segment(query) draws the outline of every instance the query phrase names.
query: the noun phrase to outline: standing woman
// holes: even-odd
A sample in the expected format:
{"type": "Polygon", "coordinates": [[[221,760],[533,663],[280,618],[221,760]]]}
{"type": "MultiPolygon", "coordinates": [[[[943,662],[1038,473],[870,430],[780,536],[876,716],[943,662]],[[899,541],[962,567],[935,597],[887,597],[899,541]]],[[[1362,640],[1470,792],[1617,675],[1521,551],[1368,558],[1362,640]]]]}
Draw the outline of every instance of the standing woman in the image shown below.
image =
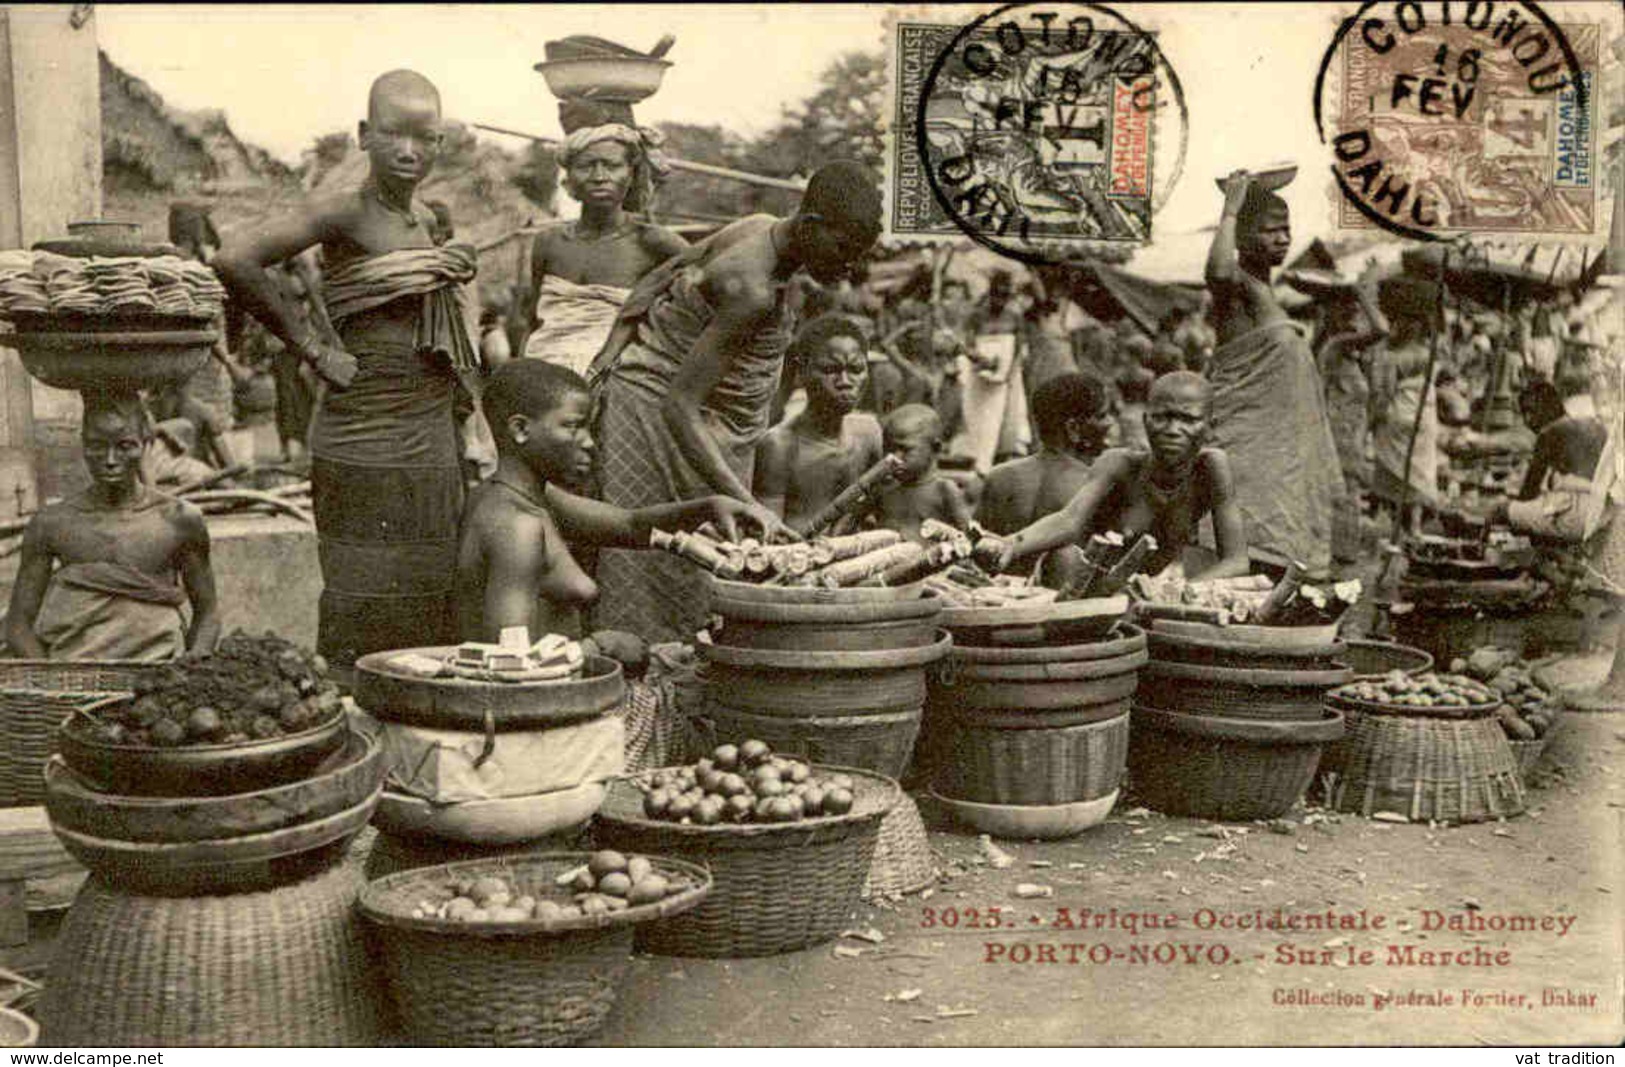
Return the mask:
{"type": "Polygon", "coordinates": [[[559,154],[565,188],[581,205],[580,218],[547,225],[534,239],[530,288],[523,305],[531,310],[523,355],[569,367],[583,376],[610,334],[621,307],[634,284],[655,267],[688,246],[674,231],[636,218],[631,213],[648,207],[656,182],[667,171],[658,149],[660,134],[617,123],[582,127],[569,134],[559,154]]]}
{"type": "Polygon", "coordinates": [[[1373,417],[1373,492],[1389,507],[1398,508],[1406,496],[1405,485],[1409,481],[1409,502],[1414,509],[1437,506],[1438,423],[1434,393],[1428,378],[1429,343],[1438,293],[1435,285],[1424,280],[1400,277],[1383,281],[1379,286],[1378,305],[1389,326],[1389,336],[1374,357],[1371,397],[1373,417]],[[1410,457],[1408,475],[1406,469],[1407,453],[1410,457]]]}

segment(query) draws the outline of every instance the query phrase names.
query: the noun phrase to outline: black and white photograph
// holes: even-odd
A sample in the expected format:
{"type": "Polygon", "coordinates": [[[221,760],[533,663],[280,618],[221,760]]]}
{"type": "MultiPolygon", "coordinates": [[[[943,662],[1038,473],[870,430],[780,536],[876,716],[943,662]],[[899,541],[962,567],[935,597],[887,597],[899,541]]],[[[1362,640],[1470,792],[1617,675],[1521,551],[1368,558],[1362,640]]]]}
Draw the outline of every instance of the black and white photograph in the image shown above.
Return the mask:
{"type": "Polygon", "coordinates": [[[1616,0],[1144,0],[1064,3],[0,4],[0,1047],[12,1062],[154,1064],[170,1049],[661,1048],[1100,1048],[1159,1063],[1180,1049],[1371,1049],[1501,1064],[1613,1064],[1625,1039],[1625,8],[1616,0]]]}

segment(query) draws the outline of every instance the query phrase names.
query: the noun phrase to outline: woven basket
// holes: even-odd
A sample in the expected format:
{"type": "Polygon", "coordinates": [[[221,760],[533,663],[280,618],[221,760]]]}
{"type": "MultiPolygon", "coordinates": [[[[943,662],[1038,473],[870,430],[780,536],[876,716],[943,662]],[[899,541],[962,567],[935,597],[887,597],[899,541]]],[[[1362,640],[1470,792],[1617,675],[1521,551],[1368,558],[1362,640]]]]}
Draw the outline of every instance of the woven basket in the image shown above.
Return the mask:
{"type": "Polygon", "coordinates": [[[44,798],[44,764],[56,750],[56,732],[62,721],[76,710],[84,710],[113,693],[129,693],[143,677],[159,669],[164,664],[133,661],[82,661],[0,660],[0,806],[37,805],[44,798]]]}
{"type": "Polygon", "coordinates": [[[1334,810],[1369,815],[1382,811],[1401,813],[1413,821],[1476,822],[1519,814],[1525,809],[1526,798],[1516,759],[1501,727],[1493,715],[1467,719],[1412,715],[1363,713],[1350,716],[1347,735],[1335,750],[1329,801],[1334,810]]]}
{"type": "Polygon", "coordinates": [[[1342,735],[1342,714],[1328,707],[1319,722],[1245,720],[1189,715],[1136,705],[1132,717],[1129,769],[1135,797],[1148,807],[1170,814],[1229,821],[1275,818],[1289,810],[1311,784],[1324,744],[1342,735]]]}
{"type": "Polygon", "coordinates": [[[1050,729],[985,728],[976,724],[974,719],[951,720],[946,744],[952,746],[937,765],[933,788],[939,795],[979,803],[1017,805],[1060,805],[1096,799],[1117,790],[1126,764],[1131,724],[1126,705],[1121,713],[1104,721],[1050,729]]]}
{"type": "Polygon", "coordinates": [[[323,874],[268,892],[187,898],[158,898],[126,894],[94,876],[80,893],[62,927],[39,1010],[46,1045],[90,1047],[249,1046],[373,1046],[380,1040],[379,1009],[383,997],[354,906],[363,881],[354,865],[340,864],[323,874]]]}
{"type": "Polygon", "coordinates": [[[899,779],[909,765],[923,717],[922,708],[856,716],[814,717],[763,716],[713,701],[708,705],[705,717],[693,722],[707,749],[756,737],[768,743],[776,754],[798,756],[811,762],[856,766],[899,779]]]}
{"type": "Polygon", "coordinates": [[[411,916],[429,890],[454,879],[498,875],[539,899],[559,896],[554,877],[586,863],[585,852],[516,855],[406,871],[370,883],[361,897],[360,911],[376,932],[384,960],[388,987],[409,1037],[415,1043],[434,1046],[539,1047],[573,1044],[596,1032],[608,1016],[629,963],[635,928],[687,911],[705,900],[711,880],[703,868],[651,855],[655,871],[688,882],[691,887],[661,901],[608,914],[553,921],[470,923],[411,916]]]}
{"type": "Polygon", "coordinates": [[[874,853],[861,893],[862,899],[891,898],[923,890],[935,882],[938,872],[926,829],[917,804],[907,793],[902,793],[897,806],[882,819],[874,853]]]}
{"type": "Polygon", "coordinates": [[[602,844],[627,851],[680,857],[710,869],[715,884],[707,901],[684,916],[639,930],[639,947],[659,954],[710,957],[762,956],[792,951],[835,938],[849,920],[871,865],[882,819],[898,802],[902,793],[891,779],[860,769],[821,765],[813,768],[815,776],[846,772],[856,784],[854,808],[849,814],[784,824],[686,825],[650,820],[642,814],[643,793],[633,779],[613,782],[599,815],[595,835],[602,844]]]}
{"type": "Polygon", "coordinates": [[[1237,719],[1282,720],[1314,722],[1321,718],[1323,697],[1328,690],[1352,680],[1352,671],[1338,663],[1327,669],[1289,670],[1233,668],[1152,660],[1141,672],[1137,698],[1144,705],[1194,715],[1206,715],[1237,719]]]}
{"type": "Polygon", "coordinates": [[[577,851],[585,846],[587,835],[585,827],[571,832],[554,835],[516,845],[481,846],[430,838],[411,837],[378,831],[373,838],[365,859],[364,872],[368,882],[405,871],[473,860],[484,860],[532,854],[543,851],[577,851]]]}
{"type": "Polygon", "coordinates": [[[1513,754],[1519,776],[1526,782],[1548,746],[1550,734],[1545,737],[1532,740],[1522,740],[1508,739],[1508,744],[1513,754]]]}

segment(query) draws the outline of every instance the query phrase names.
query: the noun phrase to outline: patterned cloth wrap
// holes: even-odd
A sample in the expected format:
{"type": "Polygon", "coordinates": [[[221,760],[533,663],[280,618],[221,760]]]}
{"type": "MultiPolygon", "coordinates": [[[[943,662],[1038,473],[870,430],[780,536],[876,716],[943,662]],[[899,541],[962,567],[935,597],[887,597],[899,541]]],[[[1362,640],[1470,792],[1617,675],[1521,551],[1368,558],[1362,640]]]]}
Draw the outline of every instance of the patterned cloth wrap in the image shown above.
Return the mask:
{"type": "Polygon", "coordinates": [[[622,718],[625,732],[625,770],[630,773],[673,765],[685,761],[690,747],[686,694],[698,690],[697,661],[692,646],[676,643],[653,645],[649,650],[649,668],[643,679],[628,681],[626,699],[611,713],[622,718]]]}

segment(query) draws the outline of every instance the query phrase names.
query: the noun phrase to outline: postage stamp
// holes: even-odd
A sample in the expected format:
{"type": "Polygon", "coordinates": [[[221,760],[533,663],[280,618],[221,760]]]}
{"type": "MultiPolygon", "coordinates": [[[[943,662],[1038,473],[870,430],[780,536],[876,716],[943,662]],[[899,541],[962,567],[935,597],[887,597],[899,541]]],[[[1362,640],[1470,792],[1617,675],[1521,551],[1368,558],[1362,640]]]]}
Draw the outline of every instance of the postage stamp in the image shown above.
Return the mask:
{"type": "Polygon", "coordinates": [[[894,237],[925,239],[970,237],[1008,256],[1027,262],[1051,262],[1077,255],[1096,242],[1149,242],[1153,216],[1176,180],[1183,163],[1186,111],[1179,84],[1154,36],[1102,5],[1070,4],[1012,4],[969,19],[964,8],[902,14],[891,21],[887,231],[894,237]]]}
{"type": "Polygon", "coordinates": [[[1529,0],[1368,3],[1343,22],[1325,54],[1316,86],[1316,119],[1322,141],[1334,149],[1333,173],[1342,195],[1336,206],[1336,225],[1351,230],[1382,228],[1420,239],[1499,233],[1585,239],[1601,231],[1596,127],[1602,28],[1594,24],[1558,24],[1529,0]]]}

